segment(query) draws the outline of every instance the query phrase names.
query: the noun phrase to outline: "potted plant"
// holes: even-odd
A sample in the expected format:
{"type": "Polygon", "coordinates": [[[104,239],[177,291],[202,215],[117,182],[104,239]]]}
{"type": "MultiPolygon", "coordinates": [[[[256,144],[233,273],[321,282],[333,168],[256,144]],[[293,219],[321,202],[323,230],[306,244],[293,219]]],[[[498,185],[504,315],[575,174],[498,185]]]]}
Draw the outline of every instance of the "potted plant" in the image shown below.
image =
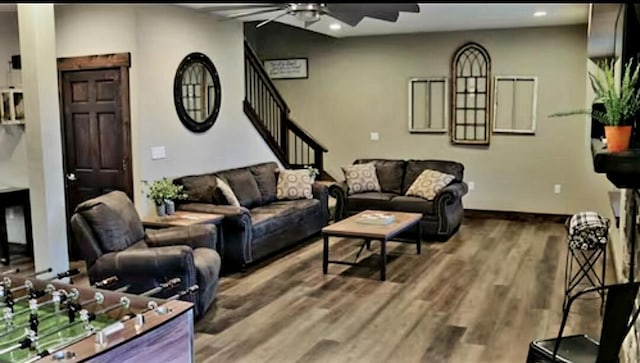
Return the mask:
{"type": "Polygon", "coordinates": [[[158,216],[166,216],[166,205],[165,201],[173,195],[175,186],[173,184],[170,180],[166,178],[162,178],[162,179],[154,181],[151,184],[146,181],[142,181],[144,185],[148,186],[147,197],[151,199],[155,203],[156,211],[158,216]]]}
{"type": "Polygon", "coordinates": [[[184,186],[180,185],[176,185],[167,179],[164,182],[168,183],[167,188],[167,194],[164,200],[166,211],[168,215],[175,213],[175,200],[182,200],[187,198],[187,194],[183,192],[184,186]]]}
{"type": "Polygon", "coordinates": [[[614,61],[600,63],[597,74],[589,73],[591,84],[596,97],[594,102],[604,104],[605,112],[586,110],[574,111],[558,113],[550,116],[564,116],[578,114],[592,114],[599,121],[605,125],[605,134],[608,150],[612,152],[624,151],[628,149],[636,115],[640,109],[640,92],[638,91],[640,71],[640,64],[632,68],[633,58],[625,65],[620,86],[616,86],[614,61]]]}

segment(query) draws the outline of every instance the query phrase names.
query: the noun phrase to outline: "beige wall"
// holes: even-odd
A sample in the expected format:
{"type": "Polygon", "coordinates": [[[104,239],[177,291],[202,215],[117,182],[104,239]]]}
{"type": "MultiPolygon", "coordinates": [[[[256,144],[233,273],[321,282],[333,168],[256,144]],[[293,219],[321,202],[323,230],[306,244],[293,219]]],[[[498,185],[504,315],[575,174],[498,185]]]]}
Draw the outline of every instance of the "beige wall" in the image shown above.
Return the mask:
{"type": "MultiPolygon", "coordinates": [[[[14,186],[25,187],[29,186],[27,171],[27,152],[25,132],[25,126],[0,126],[0,186],[14,186]]],[[[21,87],[20,70],[10,70],[9,62],[12,56],[20,53],[18,29],[18,20],[16,12],[0,12],[0,88],[6,88],[12,85],[16,87],[21,87]]],[[[24,225],[21,208],[7,208],[6,218],[9,242],[25,243],[24,225]]]]}
{"type": "Polygon", "coordinates": [[[465,180],[475,182],[475,189],[463,199],[466,208],[547,213],[572,213],[589,208],[610,215],[606,192],[610,185],[603,176],[594,174],[588,144],[588,124],[584,117],[548,118],[554,112],[584,107],[586,95],[586,26],[496,30],[347,38],[336,39],[282,26],[265,26],[252,35],[257,41],[257,50],[262,58],[309,57],[309,80],[280,80],[275,83],[292,109],[292,117],[329,148],[326,164],[328,172],[335,176],[343,176],[340,167],[360,157],[411,158],[420,159],[427,158],[456,160],[466,165],[465,180]],[[491,56],[493,75],[530,75],[538,77],[537,131],[535,136],[509,135],[492,135],[490,147],[455,146],[450,144],[448,134],[409,134],[407,130],[408,120],[408,78],[422,76],[450,76],[450,59],[456,49],[469,40],[483,44],[491,56]],[[370,132],[379,132],[380,141],[370,141],[370,132]],[[554,194],[554,184],[562,184],[561,194],[554,194]]]}
{"type": "Polygon", "coordinates": [[[188,174],[202,173],[276,159],[242,111],[242,102],[244,98],[243,33],[242,25],[237,22],[218,22],[212,17],[177,6],[68,5],[56,7],[56,29],[58,56],[63,57],[122,52],[131,52],[130,82],[134,184],[137,206],[142,214],[152,213],[141,189],[141,180],[154,180],[164,176],[173,177],[188,174]],[[216,124],[204,134],[195,134],[186,129],[177,117],[173,102],[173,82],[176,69],[184,56],[196,50],[210,57],[219,72],[222,89],[222,105],[216,124]],[[165,146],[167,159],[151,160],[151,146],[165,146]]]}

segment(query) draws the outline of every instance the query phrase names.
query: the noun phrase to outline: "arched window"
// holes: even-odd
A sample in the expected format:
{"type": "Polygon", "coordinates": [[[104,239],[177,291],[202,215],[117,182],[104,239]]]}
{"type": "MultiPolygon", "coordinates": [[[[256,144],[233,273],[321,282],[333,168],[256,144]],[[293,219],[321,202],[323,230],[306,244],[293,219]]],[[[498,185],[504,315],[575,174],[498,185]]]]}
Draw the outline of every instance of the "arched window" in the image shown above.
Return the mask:
{"type": "Polygon", "coordinates": [[[472,42],[464,45],[455,52],[452,62],[452,84],[453,96],[452,103],[451,142],[458,144],[472,144],[489,145],[491,113],[490,109],[491,67],[489,54],[481,45],[472,42]]]}

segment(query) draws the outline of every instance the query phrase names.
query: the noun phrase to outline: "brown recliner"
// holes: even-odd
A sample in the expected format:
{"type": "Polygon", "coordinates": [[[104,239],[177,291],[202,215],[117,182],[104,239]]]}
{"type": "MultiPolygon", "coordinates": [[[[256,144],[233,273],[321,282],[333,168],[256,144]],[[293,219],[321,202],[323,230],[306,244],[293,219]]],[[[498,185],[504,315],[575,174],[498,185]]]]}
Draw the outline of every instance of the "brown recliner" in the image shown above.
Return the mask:
{"type": "Polygon", "coordinates": [[[150,231],[145,231],[135,207],[126,194],[120,191],[113,191],[93,199],[88,200],[78,205],[71,219],[71,224],[75,239],[75,247],[87,264],[87,272],[91,283],[113,276],[119,277],[119,286],[129,285],[127,292],[135,294],[144,292],[172,278],[181,278],[181,284],[173,290],[161,293],[156,297],[168,297],[195,284],[200,287],[196,295],[186,295],[183,300],[194,302],[195,317],[201,316],[209,307],[214,300],[218,283],[221,259],[214,247],[216,240],[216,227],[212,225],[197,225],[186,227],[176,227],[150,231]]]}

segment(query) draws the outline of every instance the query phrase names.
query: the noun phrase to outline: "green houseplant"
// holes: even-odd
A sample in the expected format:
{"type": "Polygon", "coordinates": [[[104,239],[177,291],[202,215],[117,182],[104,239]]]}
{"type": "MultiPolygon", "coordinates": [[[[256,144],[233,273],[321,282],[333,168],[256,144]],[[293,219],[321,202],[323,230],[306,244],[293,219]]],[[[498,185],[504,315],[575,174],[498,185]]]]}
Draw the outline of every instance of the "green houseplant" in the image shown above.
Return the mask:
{"type": "Polygon", "coordinates": [[[595,96],[594,102],[604,104],[605,112],[585,110],[562,112],[550,116],[564,116],[578,114],[592,114],[599,121],[605,125],[605,134],[608,150],[614,152],[628,150],[631,134],[636,115],[640,109],[640,94],[638,90],[640,73],[640,63],[633,67],[633,59],[626,63],[619,87],[615,82],[615,61],[599,62],[599,71],[595,74],[589,72],[589,77],[595,96]]]}
{"type": "Polygon", "coordinates": [[[154,202],[158,216],[163,216],[167,214],[173,214],[175,207],[174,200],[186,198],[186,194],[183,191],[183,186],[179,186],[172,183],[173,182],[169,179],[165,177],[150,183],[147,181],[143,181],[143,184],[148,187],[147,196],[149,198],[154,202]],[[167,208],[167,204],[169,204],[169,208],[167,208]]]}

